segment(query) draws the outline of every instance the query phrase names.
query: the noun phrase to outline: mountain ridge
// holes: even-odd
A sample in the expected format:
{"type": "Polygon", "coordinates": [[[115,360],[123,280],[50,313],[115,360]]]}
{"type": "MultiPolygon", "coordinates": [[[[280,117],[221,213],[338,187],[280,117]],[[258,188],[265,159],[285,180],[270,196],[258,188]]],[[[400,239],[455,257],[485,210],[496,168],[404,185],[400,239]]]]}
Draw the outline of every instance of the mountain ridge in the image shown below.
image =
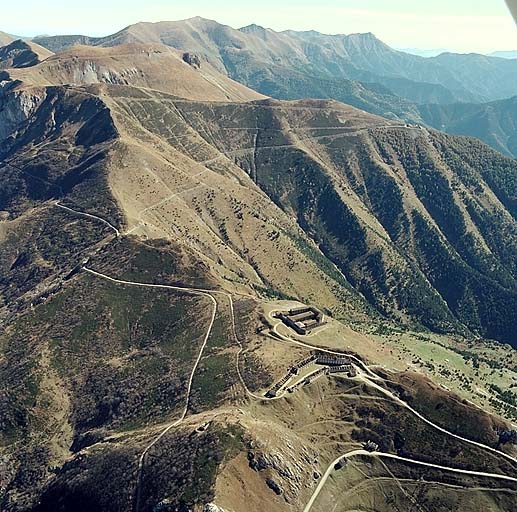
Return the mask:
{"type": "MultiPolygon", "coordinates": [[[[499,99],[510,95],[508,87],[501,89],[505,81],[509,84],[508,78],[503,78],[503,73],[513,72],[514,64],[494,59],[491,72],[494,77],[491,87],[497,87],[501,91],[490,97],[485,97],[487,90],[481,91],[475,81],[479,78],[471,76],[460,68],[460,75],[443,59],[435,58],[427,59],[399,52],[390,48],[371,34],[332,35],[328,36],[314,31],[308,32],[286,31],[278,32],[260,27],[261,33],[266,33],[277,40],[294,35],[290,44],[296,54],[302,57],[300,44],[320,39],[332,45],[332,62],[337,62],[341,60],[349,66],[348,71],[342,67],[339,72],[341,78],[356,79],[378,81],[392,74],[396,64],[396,76],[416,81],[445,85],[462,98],[467,100],[476,98],[499,99]],[[350,41],[351,50],[359,44],[368,46],[383,56],[383,61],[369,61],[361,57],[357,51],[348,56],[346,50],[346,41],[350,41]],[[467,93],[456,79],[460,76],[463,81],[469,81],[474,89],[467,93]],[[354,62],[350,65],[349,59],[352,55],[354,62]],[[499,74],[496,62],[502,68],[499,74]],[[379,76],[379,69],[386,69],[379,76]],[[358,57],[361,64],[358,68],[358,57]],[[393,64],[387,65],[391,59],[393,64]]],[[[193,51],[200,51],[199,40],[197,48],[193,47],[190,38],[190,48],[183,48],[180,35],[185,33],[186,28],[202,32],[209,28],[224,36],[231,46],[233,41],[239,41],[240,46],[244,43],[241,37],[246,32],[199,17],[175,22],[163,22],[149,23],[143,22],[129,26],[110,36],[92,39],[92,44],[105,45],[119,44],[116,42],[161,42],[167,44],[168,37],[170,45],[193,51]]],[[[217,57],[205,47],[204,49],[214,65],[221,64],[221,58],[217,57]]],[[[486,66],[486,62],[490,62],[490,57],[475,55],[480,66],[486,66]]],[[[325,71],[329,78],[330,62],[326,69],[319,64],[319,71],[325,71]]],[[[462,63],[465,57],[458,54],[457,58],[462,63]]],[[[211,43],[217,46],[218,42],[214,39],[211,43]]],[[[221,44],[226,39],[218,39],[221,44]]],[[[319,56],[325,55],[319,50],[319,56]]],[[[246,44],[253,44],[252,39],[246,44]]]]}
{"type": "MultiPolygon", "coordinates": [[[[478,143],[375,117],[334,101],[310,100],[287,102],[270,99],[239,103],[196,103],[197,97],[182,100],[154,90],[148,101],[131,85],[96,84],[96,80],[84,84],[112,106],[107,110],[116,113],[127,133],[124,154],[134,154],[134,161],[141,161],[142,141],[147,140],[160,157],[147,150],[143,152],[161,169],[172,153],[189,168],[198,168],[197,160],[212,162],[223,174],[236,175],[244,171],[279,210],[296,215],[298,225],[289,229],[302,230],[311,240],[303,243],[317,246],[327,261],[325,265],[336,265],[345,278],[345,288],[337,295],[354,290],[359,305],[362,295],[381,314],[405,322],[422,322],[433,330],[468,330],[513,342],[510,314],[492,320],[481,299],[482,288],[491,289],[495,297],[505,297],[509,308],[513,300],[515,275],[510,256],[515,242],[514,225],[517,211],[510,191],[515,165],[478,143]],[[460,280],[454,292],[431,261],[437,258],[446,259],[460,280]],[[492,207],[500,213],[498,235],[488,234],[488,219],[493,217],[482,204],[496,200],[492,207]],[[351,239],[343,238],[326,203],[340,212],[342,225],[349,225],[351,239]],[[464,153],[466,147],[490,163],[492,170],[478,169],[479,161],[464,153]],[[319,185],[328,191],[324,197],[304,186],[305,181],[319,185]],[[302,164],[303,173],[299,177],[283,173],[282,168],[293,169],[302,164]],[[250,127],[243,132],[242,140],[227,137],[243,125],[250,127]],[[429,307],[434,313],[424,312],[419,302],[431,296],[429,307]],[[391,194],[392,212],[386,212],[384,194],[391,194]],[[428,197],[432,180],[438,180],[440,188],[428,197]],[[386,303],[385,290],[392,287],[398,291],[386,303]],[[435,237],[435,250],[427,246],[423,239],[435,237]],[[165,121],[163,128],[152,121],[146,126],[144,119],[165,121]],[[405,254],[400,252],[400,244],[408,244],[405,254]],[[295,121],[298,111],[305,112],[299,122],[295,121]],[[406,239],[408,227],[416,238],[406,239]],[[134,116],[134,109],[141,111],[142,119],[134,116]],[[414,171],[422,166],[425,161],[423,174],[414,171]],[[230,131],[218,120],[225,119],[230,131]],[[381,190],[376,189],[376,182],[384,184],[381,190]],[[413,278],[414,289],[406,287],[413,278]],[[185,137],[189,144],[176,142],[185,137]],[[399,213],[393,216],[395,202],[399,213]]],[[[213,256],[209,264],[219,266],[218,261],[233,260],[234,273],[243,264],[259,286],[271,286],[284,294],[299,296],[301,283],[282,284],[263,257],[256,254],[251,268],[242,255],[251,251],[251,246],[243,246],[242,223],[228,225],[217,215],[209,224],[216,223],[218,236],[224,240],[234,238],[226,255],[213,256]]],[[[200,233],[199,254],[211,254],[218,243],[213,227],[200,233]]],[[[31,80],[32,72],[59,59],[54,57],[35,67],[11,72],[13,78],[31,80]]],[[[212,185],[222,198],[217,210],[233,209],[215,181],[212,185]]],[[[160,221],[146,237],[163,231],[163,236],[170,236],[169,228],[160,221]]],[[[129,211],[146,211],[150,204],[130,205],[129,211]]],[[[297,250],[297,259],[312,267],[317,260],[307,261],[297,250]]],[[[243,205],[257,204],[258,197],[240,200],[243,205]]],[[[331,292],[326,307],[339,302],[331,292]]],[[[126,186],[127,171],[115,190],[126,186]]],[[[108,54],[114,50],[98,49],[94,53],[108,54]]],[[[167,199],[167,193],[156,191],[152,193],[167,199]]],[[[137,215],[136,232],[143,228],[137,215]]],[[[187,216],[184,221],[190,225],[194,218],[187,216]]],[[[211,218],[215,213],[209,210],[204,214],[211,218]]],[[[118,46],[114,54],[127,48],[118,46]]],[[[210,172],[211,181],[218,179],[210,172]]]]}
{"type": "Polygon", "coordinates": [[[150,88],[193,99],[218,101],[247,101],[265,97],[219,73],[211,66],[193,54],[175,51],[166,46],[155,44],[138,44],[134,43],[110,48],[75,45],[72,49],[53,55],[44,61],[21,70],[6,71],[11,79],[42,86],[51,85],[105,83],[118,83],[150,88]]]}
{"type": "Polygon", "coordinates": [[[390,48],[372,34],[327,35],[314,31],[301,31],[287,30],[279,32],[254,24],[238,29],[199,17],[175,22],[140,23],[129,26],[112,35],[99,38],[69,36],[41,38],[40,42],[54,49],[62,48],[59,41],[66,47],[77,43],[104,46],[146,41],[192,52],[204,58],[220,72],[265,95],[288,100],[307,97],[336,99],[375,114],[412,123],[424,124],[453,133],[477,136],[497,149],[511,156],[517,155],[513,142],[511,113],[492,105],[493,101],[506,101],[515,94],[514,80],[507,81],[517,66],[509,60],[475,54],[455,54],[447,52],[431,58],[413,56],[390,48]],[[481,112],[485,112],[491,120],[477,124],[481,112]],[[504,91],[499,87],[504,84],[504,91]]]}

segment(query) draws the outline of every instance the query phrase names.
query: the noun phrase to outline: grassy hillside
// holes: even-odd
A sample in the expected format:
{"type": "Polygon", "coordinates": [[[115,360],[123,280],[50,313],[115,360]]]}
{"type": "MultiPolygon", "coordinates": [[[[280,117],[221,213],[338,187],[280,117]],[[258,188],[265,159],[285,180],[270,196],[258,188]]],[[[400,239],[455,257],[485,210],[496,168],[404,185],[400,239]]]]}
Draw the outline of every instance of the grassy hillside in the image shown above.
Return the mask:
{"type": "MultiPolygon", "coordinates": [[[[438,331],[472,332],[514,343],[515,324],[511,312],[516,296],[514,254],[516,239],[512,188],[517,176],[514,163],[473,140],[449,137],[422,129],[405,127],[374,118],[337,104],[322,102],[283,103],[270,101],[246,105],[208,105],[163,99],[144,103],[136,98],[123,97],[113,88],[114,99],[123,112],[141,112],[132,120],[157,136],[164,154],[170,151],[179,152],[193,165],[197,161],[209,168],[204,178],[172,190],[194,190],[183,198],[191,208],[200,208],[199,213],[205,222],[215,222],[221,237],[240,255],[245,248],[251,256],[256,249],[242,243],[239,225],[221,215],[223,194],[213,183],[216,174],[237,174],[252,191],[256,185],[284,212],[294,219],[305,235],[323,254],[312,260],[334,280],[335,264],[346,281],[382,314],[405,323],[413,322],[438,331]],[[168,124],[158,126],[151,120],[167,115],[168,124]],[[182,115],[163,108],[170,100],[182,115]],[[206,207],[207,201],[219,204],[216,211],[206,207]]],[[[298,275],[297,262],[288,274],[276,275],[270,262],[255,260],[255,270],[281,291],[290,295],[304,293],[280,283],[285,277],[298,275]]],[[[152,210],[142,201],[140,208],[154,224],[158,219],[155,214],[173,215],[174,204],[157,201],[152,210]]],[[[125,117],[118,130],[136,129],[125,117]]],[[[266,246],[275,247],[283,239],[270,236],[266,246]]],[[[162,168],[159,176],[169,184],[168,168],[162,168]]],[[[239,188],[235,199],[248,192],[239,188]]],[[[248,198],[244,203],[249,207],[253,202],[248,198]]],[[[276,229],[282,235],[286,228],[276,229]]]]}
{"type": "MultiPolygon", "coordinates": [[[[262,95],[252,90],[220,73],[207,62],[202,62],[192,54],[180,52],[159,44],[129,44],[110,48],[79,46],[52,56],[43,62],[25,69],[13,69],[8,72],[10,79],[41,86],[73,84],[100,84],[104,83],[125,85],[158,90],[179,96],[197,100],[218,101],[248,101],[262,99],[262,95]]],[[[0,50],[0,62],[3,57],[0,50]]]]}

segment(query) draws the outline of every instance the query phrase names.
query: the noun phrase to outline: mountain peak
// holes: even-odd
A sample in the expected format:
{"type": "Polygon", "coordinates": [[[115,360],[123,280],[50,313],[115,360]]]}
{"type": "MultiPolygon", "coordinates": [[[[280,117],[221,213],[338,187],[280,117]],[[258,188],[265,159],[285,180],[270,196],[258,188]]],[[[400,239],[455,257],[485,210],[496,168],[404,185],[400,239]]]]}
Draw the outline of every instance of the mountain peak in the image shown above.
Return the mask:
{"type": "Polygon", "coordinates": [[[378,43],[382,44],[386,44],[378,38],[374,33],[370,32],[360,32],[358,33],[353,33],[346,36],[347,38],[352,39],[358,40],[378,43]]]}
{"type": "MultiPolygon", "coordinates": [[[[217,21],[199,16],[195,16],[182,21],[187,22],[196,25],[223,25],[218,22],[217,21]]],[[[168,23],[176,23],[174,22],[165,22],[168,23]]]]}
{"type": "Polygon", "coordinates": [[[183,24],[189,24],[197,27],[209,25],[222,25],[217,21],[199,16],[194,16],[196,17],[192,17],[180,20],[164,20],[155,22],[151,22],[143,21],[132,24],[118,32],[130,30],[139,29],[143,27],[156,27],[158,30],[162,27],[175,26],[183,24]]]}
{"type": "Polygon", "coordinates": [[[260,35],[258,36],[265,37],[269,31],[270,33],[272,29],[268,29],[254,23],[238,29],[241,33],[260,35]]]}

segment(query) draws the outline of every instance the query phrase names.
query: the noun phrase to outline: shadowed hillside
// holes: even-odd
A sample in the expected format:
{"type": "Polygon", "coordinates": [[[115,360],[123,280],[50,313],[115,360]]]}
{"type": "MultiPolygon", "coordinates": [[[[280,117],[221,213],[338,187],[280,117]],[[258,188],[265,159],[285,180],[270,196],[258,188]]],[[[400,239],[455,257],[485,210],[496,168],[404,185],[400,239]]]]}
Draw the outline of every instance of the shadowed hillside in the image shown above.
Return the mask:
{"type": "Polygon", "coordinates": [[[20,40],[16,40],[0,48],[0,70],[11,68],[24,68],[33,66],[52,55],[52,52],[34,43],[20,40]]]}
{"type": "Polygon", "coordinates": [[[480,104],[466,103],[460,103],[449,105],[421,105],[418,110],[424,122],[440,130],[450,133],[466,135],[478,138],[504,154],[515,157],[517,156],[517,96],[511,98],[494,102],[480,104]]]}

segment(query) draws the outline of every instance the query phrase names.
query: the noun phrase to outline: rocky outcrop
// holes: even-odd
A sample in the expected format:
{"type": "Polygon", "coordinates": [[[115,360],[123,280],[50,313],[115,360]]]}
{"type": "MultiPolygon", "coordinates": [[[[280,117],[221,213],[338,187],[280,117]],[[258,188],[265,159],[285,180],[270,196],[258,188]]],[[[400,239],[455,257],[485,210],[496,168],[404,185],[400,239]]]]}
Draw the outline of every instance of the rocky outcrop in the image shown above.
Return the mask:
{"type": "Polygon", "coordinates": [[[215,504],[211,503],[205,505],[203,512],[225,512],[225,510],[215,504]]]}
{"type": "MultiPolygon", "coordinates": [[[[265,484],[270,489],[277,495],[282,495],[287,502],[293,502],[307,484],[307,468],[317,463],[316,455],[303,447],[299,453],[299,457],[294,455],[298,450],[288,441],[285,446],[285,450],[265,451],[262,446],[250,445],[247,457],[249,466],[253,470],[262,474],[264,478],[265,484]]],[[[319,474],[319,469],[314,467],[313,472],[319,474]]]]}
{"type": "Polygon", "coordinates": [[[192,54],[188,52],[184,52],[182,57],[183,61],[195,68],[198,69],[201,67],[201,63],[200,58],[196,55],[192,54]]]}
{"type": "Polygon", "coordinates": [[[9,92],[15,83],[6,80],[0,81],[0,143],[5,140],[11,135],[34,113],[44,100],[46,95],[44,90],[22,90],[9,92]]]}
{"type": "Polygon", "coordinates": [[[31,48],[30,44],[20,39],[14,41],[7,45],[0,48],[0,69],[17,68],[23,68],[32,66],[38,64],[40,61],[38,54],[31,48]]]}
{"type": "Polygon", "coordinates": [[[145,76],[142,70],[135,67],[131,67],[118,70],[110,69],[94,61],[87,60],[74,62],[70,69],[70,73],[74,83],[82,84],[83,83],[106,83],[118,85],[131,85],[133,78],[141,78],[145,76]]]}

